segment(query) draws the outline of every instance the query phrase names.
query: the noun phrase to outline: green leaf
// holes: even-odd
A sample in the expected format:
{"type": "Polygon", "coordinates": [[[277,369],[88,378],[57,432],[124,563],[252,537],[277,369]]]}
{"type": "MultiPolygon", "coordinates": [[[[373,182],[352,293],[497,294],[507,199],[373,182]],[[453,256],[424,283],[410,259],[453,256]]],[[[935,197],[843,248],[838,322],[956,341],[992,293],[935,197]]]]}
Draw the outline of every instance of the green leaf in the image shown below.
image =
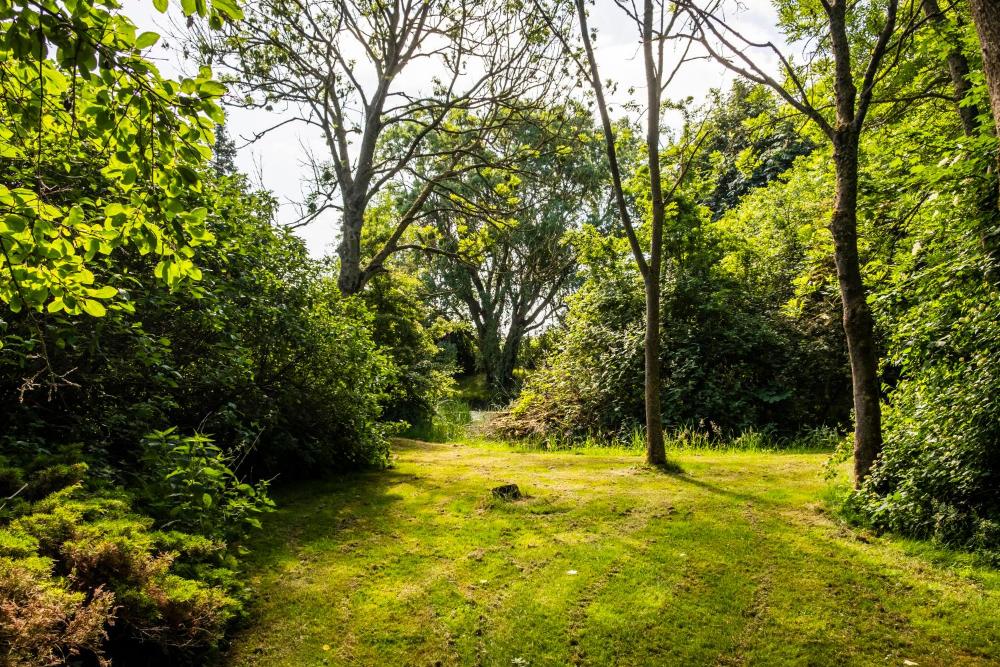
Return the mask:
{"type": "Polygon", "coordinates": [[[91,299],[85,299],[82,303],[83,310],[88,314],[94,317],[102,317],[106,315],[106,307],[98,301],[91,299]]]}
{"type": "Polygon", "coordinates": [[[95,298],[106,299],[114,297],[118,294],[118,290],[111,286],[105,286],[89,291],[90,296],[95,298]]]}
{"type": "Polygon", "coordinates": [[[219,12],[225,15],[231,20],[241,20],[244,16],[242,11],[235,0],[214,0],[213,7],[219,12]]]}
{"type": "Polygon", "coordinates": [[[0,233],[19,233],[24,231],[27,226],[27,219],[23,216],[16,214],[8,214],[4,219],[0,220],[0,233]]]}
{"type": "Polygon", "coordinates": [[[169,267],[167,262],[161,259],[154,268],[154,276],[164,281],[167,281],[169,273],[169,267]]]}
{"type": "Polygon", "coordinates": [[[135,48],[141,50],[152,46],[158,42],[161,36],[157,33],[148,31],[140,34],[136,39],[135,44],[135,48]]]}
{"type": "Polygon", "coordinates": [[[65,222],[66,226],[75,226],[81,223],[84,218],[84,213],[82,208],[78,205],[74,205],[70,210],[66,217],[65,222]]]}
{"type": "Polygon", "coordinates": [[[209,100],[205,100],[203,110],[216,124],[223,124],[226,118],[225,113],[219,105],[213,103],[209,100]]]}
{"type": "Polygon", "coordinates": [[[214,80],[207,80],[199,83],[199,90],[203,95],[210,96],[221,96],[225,94],[227,89],[223,84],[214,80]]]}
{"type": "Polygon", "coordinates": [[[167,11],[168,5],[168,0],[153,0],[153,5],[159,12],[163,13],[167,11]]]}
{"type": "Polygon", "coordinates": [[[200,180],[196,171],[186,165],[180,164],[182,165],[177,165],[177,171],[185,182],[191,185],[197,184],[200,180]]]}
{"type": "Polygon", "coordinates": [[[211,507],[213,500],[211,495],[205,492],[202,497],[202,501],[205,507],[207,508],[211,507]]]}

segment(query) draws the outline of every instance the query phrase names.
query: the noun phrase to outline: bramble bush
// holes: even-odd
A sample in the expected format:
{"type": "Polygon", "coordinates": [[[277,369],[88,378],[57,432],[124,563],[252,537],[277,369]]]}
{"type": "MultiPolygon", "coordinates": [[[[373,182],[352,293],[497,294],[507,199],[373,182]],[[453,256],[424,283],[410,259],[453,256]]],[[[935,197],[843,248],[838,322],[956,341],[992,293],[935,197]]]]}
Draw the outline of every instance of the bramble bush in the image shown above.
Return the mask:
{"type": "Polygon", "coordinates": [[[910,278],[884,297],[884,307],[894,311],[896,326],[889,349],[900,361],[902,381],[889,396],[885,412],[885,443],[882,455],[865,485],[848,499],[847,510],[857,520],[872,527],[927,538],[996,556],[1000,553],[1000,448],[1000,333],[1000,288],[996,285],[996,261],[982,252],[983,237],[975,226],[975,215],[953,222],[953,228],[966,228],[948,239],[929,239],[910,278]]]}

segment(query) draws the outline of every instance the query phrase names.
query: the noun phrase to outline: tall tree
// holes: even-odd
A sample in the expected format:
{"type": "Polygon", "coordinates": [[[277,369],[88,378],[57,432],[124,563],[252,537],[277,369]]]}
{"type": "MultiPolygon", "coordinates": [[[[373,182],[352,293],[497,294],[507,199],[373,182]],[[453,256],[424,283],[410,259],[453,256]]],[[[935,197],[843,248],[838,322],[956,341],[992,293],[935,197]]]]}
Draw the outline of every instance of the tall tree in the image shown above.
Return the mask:
{"type": "Polygon", "coordinates": [[[970,0],[972,11],[973,21],[976,27],[982,49],[984,70],[989,91],[991,106],[994,118],[1000,131],[1000,5],[994,0],[970,0]]]}
{"type": "Polygon", "coordinates": [[[710,91],[708,103],[709,110],[706,125],[709,135],[699,160],[696,179],[712,183],[712,189],[700,200],[711,209],[715,220],[738,205],[741,198],[757,188],[762,187],[789,169],[797,157],[811,153],[814,143],[800,131],[798,120],[783,113],[780,104],[770,89],[737,78],[728,90],[716,89],[710,91]]]}
{"type": "MultiPolygon", "coordinates": [[[[429,278],[444,310],[472,322],[477,335],[479,364],[493,393],[504,397],[513,387],[515,366],[524,337],[550,322],[571,285],[577,267],[574,249],[566,242],[566,233],[600,217],[603,203],[599,184],[604,175],[602,152],[594,138],[593,122],[588,109],[572,104],[566,109],[553,109],[533,114],[510,127],[508,142],[539,147],[538,152],[510,169],[472,170],[430,200],[435,221],[429,234],[423,234],[415,247],[434,256],[429,278]]],[[[483,163],[493,162],[485,155],[483,163]]]]}
{"type": "MultiPolygon", "coordinates": [[[[895,64],[914,25],[912,15],[907,25],[899,19],[899,0],[879,2],[850,2],[846,0],[821,0],[822,14],[802,18],[802,22],[815,28],[826,41],[832,60],[830,72],[799,68],[772,43],[753,40],[725,20],[722,3],[700,3],[682,0],[694,20],[693,38],[720,64],[750,80],[771,87],[791,106],[812,120],[828,138],[833,148],[836,188],[830,226],[834,243],[834,255],[843,309],[843,322],[851,365],[855,419],[854,446],[854,475],[857,486],[867,477],[882,448],[880,385],[874,325],[862,274],[858,248],[859,146],[878,83],[895,64]],[[767,71],[764,58],[754,58],[751,54],[755,49],[780,62],[781,74],[776,77],[767,71]],[[824,95],[824,87],[811,85],[818,74],[832,77],[832,96],[824,95]]],[[[795,7],[788,6],[789,14],[796,15],[795,7]]]]}
{"type": "Polygon", "coordinates": [[[573,214],[559,215],[547,207],[536,217],[526,215],[508,225],[476,225],[480,242],[470,246],[463,242],[463,233],[457,228],[467,226],[470,221],[450,217],[442,221],[439,247],[453,249],[451,258],[440,257],[432,270],[435,292],[448,310],[472,322],[476,333],[478,366],[485,375],[490,391],[500,397],[508,395],[514,384],[514,371],[519,351],[526,335],[541,328],[556,311],[571,285],[576,266],[575,255],[564,239],[567,229],[574,221],[573,214]]]}
{"type": "Polygon", "coordinates": [[[518,3],[479,3],[466,0],[392,0],[384,3],[355,0],[265,0],[247,5],[245,20],[227,30],[222,39],[209,32],[196,36],[203,56],[222,67],[241,94],[234,103],[271,109],[277,103],[288,105],[292,113],[274,127],[297,121],[316,128],[324,138],[328,154],[314,160],[315,195],[303,224],[332,208],[339,216],[340,289],[348,295],[359,291],[392,253],[437,183],[469,167],[462,164],[463,153],[474,148],[510,107],[532,104],[553,86],[555,61],[540,34],[535,17],[518,3]],[[419,190],[380,247],[368,259],[362,255],[366,211],[376,194],[391,184],[419,185],[419,190]],[[477,116],[483,123],[456,131],[463,140],[448,154],[428,154],[426,138],[445,128],[445,120],[457,109],[477,116]],[[404,143],[382,141],[387,132],[402,126],[417,126],[404,143]],[[413,169],[417,160],[424,168],[413,169]]]}
{"type": "Polygon", "coordinates": [[[694,154],[704,137],[700,132],[683,149],[671,186],[664,192],[661,169],[660,144],[663,93],[687,58],[686,49],[668,71],[666,60],[666,43],[675,36],[681,15],[669,7],[677,5],[668,1],[643,0],[641,11],[632,3],[615,2],[628,21],[635,24],[642,45],[647,94],[646,125],[648,183],[650,191],[650,240],[648,253],[644,250],[637,234],[623,184],[622,172],[616,149],[616,138],[593,44],[585,0],[574,0],[580,40],[583,47],[583,57],[571,44],[571,37],[560,31],[551,19],[553,12],[547,13],[549,25],[576,63],[593,92],[602,125],[614,196],[619,216],[643,282],[646,306],[644,344],[644,393],[646,432],[646,458],[648,463],[658,466],[666,462],[660,394],[660,299],[663,259],[663,229],[666,211],[665,203],[681,184],[691,163],[689,153],[694,154]]]}
{"type": "MultiPolygon", "coordinates": [[[[953,6],[948,8],[955,17],[951,22],[937,0],[922,0],[921,7],[925,18],[935,31],[940,39],[945,41],[948,47],[945,60],[963,130],[966,137],[975,137],[982,131],[979,106],[974,103],[969,94],[972,89],[972,83],[970,79],[970,65],[962,46],[962,34],[960,30],[965,16],[953,6]]],[[[982,194],[979,198],[979,208],[983,214],[982,229],[979,235],[981,245],[991,257],[996,258],[997,250],[993,235],[997,221],[1000,191],[996,185],[992,183],[992,175],[983,180],[985,187],[981,188],[982,194]]],[[[986,59],[984,51],[984,63],[986,59]]]]}
{"type": "Polygon", "coordinates": [[[983,67],[989,93],[992,112],[998,133],[1000,133],[1000,4],[995,0],[970,0],[972,11],[973,21],[976,27],[983,55],[983,67]]]}
{"type": "Polygon", "coordinates": [[[217,124],[215,130],[215,142],[213,146],[211,165],[217,176],[232,175],[237,173],[236,161],[237,153],[237,147],[235,142],[229,134],[225,124],[217,124]]]}
{"type": "Polygon", "coordinates": [[[954,93],[956,103],[958,107],[964,133],[968,136],[974,136],[979,128],[978,111],[975,105],[963,102],[971,89],[971,82],[969,78],[970,70],[969,63],[961,47],[961,43],[953,31],[948,31],[948,22],[944,12],[941,8],[938,0],[922,0],[921,7],[926,19],[948,39],[951,47],[948,51],[945,58],[954,93]]]}

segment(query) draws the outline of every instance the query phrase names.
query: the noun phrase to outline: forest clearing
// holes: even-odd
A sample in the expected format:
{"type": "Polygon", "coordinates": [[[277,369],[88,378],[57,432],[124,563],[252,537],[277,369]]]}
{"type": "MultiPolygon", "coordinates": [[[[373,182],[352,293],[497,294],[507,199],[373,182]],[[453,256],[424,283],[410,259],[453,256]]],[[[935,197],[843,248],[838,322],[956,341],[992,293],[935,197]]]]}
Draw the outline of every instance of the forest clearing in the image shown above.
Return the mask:
{"type": "Polygon", "coordinates": [[[668,474],[643,464],[638,451],[533,452],[500,446],[400,441],[397,463],[390,471],[305,485],[280,498],[281,510],[269,517],[252,559],[253,584],[261,602],[253,626],[238,635],[227,665],[648,665],[652,664],[907,665],[988,665],[1000,662],[1000,573],[915,542],[882,537],[850,528],[830,513],[829,492],[845,482],[846,469],[832,486],[821,473],[826,453],[688,452],[676,455],[684,474],[668,474]],[[489,487],[509,481],[518,483],[528,497],[514,501],[493,500],[489,487]]]}
{"type": "Polygon", "coordinates": [[[196,667],[296,665],[1000,665],[1000,0],[0,0],[0,667],[196,667]]]}

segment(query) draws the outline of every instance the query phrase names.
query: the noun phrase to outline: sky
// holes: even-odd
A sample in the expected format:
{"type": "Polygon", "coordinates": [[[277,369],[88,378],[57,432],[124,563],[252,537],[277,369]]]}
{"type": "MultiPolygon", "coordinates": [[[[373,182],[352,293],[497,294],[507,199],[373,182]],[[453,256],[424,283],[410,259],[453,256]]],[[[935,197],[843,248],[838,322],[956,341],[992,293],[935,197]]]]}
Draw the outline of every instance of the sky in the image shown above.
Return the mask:
{"type": "MultiPolygon", "coordinates": [[[[288,124],[245,146],[241,137],[250,140],[256,133],[283,120],[280,108],[273,112],[227,107],[227,130],[240,146],[236,167],[249,175],[254,183],[274,193],[280,203],[278,222],[286,225],[299,217],[295,203],[303,201],[309,189],[310,168],[305,156],[310,152],[323,157],[327,149],[316,129],[300,124],[288,124]]],[[[624,114],[626,103],[634,101],[642,107],[646,98],[644,69],[636,25],[610,0],[596,0],[589,18],[591,27],[597,30],[595,48],[602,79],[615,81],[617,91],[608,97],[613,116],[624,114]]],[[[184,59],[177,34],[181,23],[155,11],[150,0],[125,0],[125,11],[141,31],[152,30],[162,35],[160,42],[149,50],[148,55],[166,76],[174,77],[194,70],[195,64],[184,59]]],[[[707,59],[685,64],[665,94],[670,99],[694,98],[696,102],[705,99],[711,88],[725,88],[734,78],[723,67],[707,59]]],[[[769,0],[741,0],[742,10],[730,17],[748,36],[781,42],[774,29],[775,16],[769,0]]],[[[334,252],[337,239],[337,213],[331,212],[309,225],[295,230],[307,243],[310,254],[320,257],[334,252]]],[[[432,72],[407,72],[408,85],[418,87],[432,72]]]]}

